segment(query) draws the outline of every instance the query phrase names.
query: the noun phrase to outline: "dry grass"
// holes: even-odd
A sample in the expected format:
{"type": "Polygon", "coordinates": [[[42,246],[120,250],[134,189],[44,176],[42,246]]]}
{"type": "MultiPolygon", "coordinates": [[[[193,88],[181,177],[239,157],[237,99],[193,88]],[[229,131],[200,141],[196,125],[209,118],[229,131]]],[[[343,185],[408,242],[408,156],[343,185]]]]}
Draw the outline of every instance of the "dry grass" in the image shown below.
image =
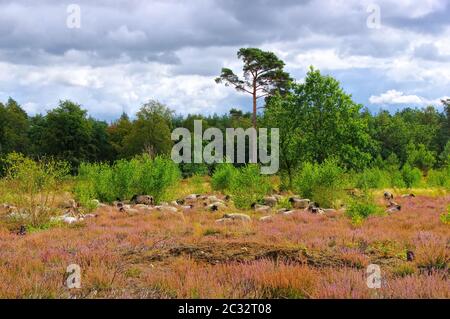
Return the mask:
{"type": "MultiPolygon", "coordinates": [[[[266,298],[449,298],[449,268],[450,226],[441,222],[439,217],[450,201],[450,195],[436,196],[420,196],[410,199],[399,199],[403,211],[387,216],[370,217],[359,226],[354,226],[341,211],[323,217],[301,212],[288,216],[275,216],[271,222],[258,222],[258,214],[248,212],[254,219],[249,223],[216,224],[215,220],[221,217],[223,212],[212,213],[199,208],[187,214],[140,213],[133,216],[122,215],[111,206],[97,210],[98,217],[87,220],[81,224],[59,227],[19,236],[0,224],[0,297],[5,298],[266,298]],[[73,263],[80,265],[82,272],[82,288],[69,290],[64,284],[66,267],[73,263]],[[366,266],[372,262],[381,266],[384,286],[380,289],[369,289],[366,284],[366,266]],[[415,261],[406,261],[406,250],[414,251],[415,261]]],[[[185,195],[193,190],[187,182],[178,192],[185,195]]]]}

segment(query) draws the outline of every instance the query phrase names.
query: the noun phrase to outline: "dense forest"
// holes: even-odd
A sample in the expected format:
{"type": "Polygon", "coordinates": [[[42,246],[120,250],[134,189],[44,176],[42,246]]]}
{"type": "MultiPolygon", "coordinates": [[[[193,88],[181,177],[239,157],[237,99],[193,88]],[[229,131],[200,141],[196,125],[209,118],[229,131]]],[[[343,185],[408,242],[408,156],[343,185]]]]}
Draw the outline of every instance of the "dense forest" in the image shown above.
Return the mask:
{"type": "MultiPolygon", "coordinates": [[[[202,120],[204,130],[211,126],[219,129],[256,126],[280,128],[280,161],[282,173],[292,176],[294,170],[306,162],[321,163],[331,158],[341,167],[358,171],[372,167],[382,168],[395,166],[399,168],[405,165],[418,168],[426,175],[430,169],[447,166],[450,161],[450,100],[444,100],[442,113],[434,105],[423,108],[406,108],[395,113],[385,110],[374,114],[362,105],[355,103],[350,95],[345,92],[338,81],[311,68],[303,82],[297,82],[282,71],[284,65],[271,53],[258,50],[244,53],[241,48],[239,55],[244,61],[244,72],[254,72],[248,69],[249,64],[259,60],[264,62],[259,67],[273,69],[274,62],[279,71],[269,79],[266,72],[264,77],[247,83],[260,83],[266,85],[282,73],[283,79],[288,79],[282,85],[267,87],[264,95],[264,106],[261,112],[256,113],[256,93],[253,113],[245,113],[235,108],[223,115],[212,115],[192,114],[185,116],[177,115],[167,106],[157,101],[150,101],[142,106],[137,114],[124,114],[118,119],[110,123],[92,118],[83,107],[75,102],[66,100],[47,113],[31,116],[12,98],[0,105],[0,157],[12,152],[18,152],[33,158],[43,158],[50,157],[67,161],[75,172],[81,162],[112,162],[118,159],[128,159],[144,152],[151,155],[169,155],[172,147],[171,131],[179,126],[193,130],[194,120],[202,120]],[[265,65],[267,57],[261,58],[260,54],[270,54],[269,58],[276,59],[265,65]],[[250,57],[242,54],[255,55],[250,57]]],[[[244,87],[245,82],[239,79],[228,69],[223,69],[221,77],[216,82],[228,81],[240,91],[252,92],[244,87]]],[[[211,172],[211,167],[199,164],[181,164],[184,176],[199,172],[211,172]]]]}

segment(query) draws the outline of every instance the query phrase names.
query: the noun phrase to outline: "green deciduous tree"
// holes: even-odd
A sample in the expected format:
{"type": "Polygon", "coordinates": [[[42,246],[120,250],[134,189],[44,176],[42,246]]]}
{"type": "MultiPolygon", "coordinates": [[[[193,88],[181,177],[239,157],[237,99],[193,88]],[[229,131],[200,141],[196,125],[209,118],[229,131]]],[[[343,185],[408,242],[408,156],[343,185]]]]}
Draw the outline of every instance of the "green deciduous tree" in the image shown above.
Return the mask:
{"type": "Polygon", "coordinates": [[[147,153],[152,156],[162,154],[170,154],[172,146],[171,135],[171,130],[172,116],[173,112],[164,105],[156,101],[150,101],[142,106],[140,110],[137,114],[137,118],[133,123],[130,133],[124,138],[123,153],[125,157],[132,157],[137,154],[147,153]]]}
{"type": "Polygon", "coordinates": [[[6,154],[13,151],[20,152],[25,154],[28,153],[29,145],[28,131],[29,127],[28,115],[26,113],[16,101],[11,98],[10,97],[5,105],[0,102],[0,153],[6,154]]]}
{"type": "Polygon", "coordinates": [[[338,81],[329,76],[324,76],[317,70],[311,68],[307,75],[304,83],[294,85],[292,93],[287,97],[277,96],[272,97],[266,109],[265,117],[269,126],[280,128],[280,149],[281,163],[288,172],[300,163],[308,161],[321,163],[330,158],[336,158],[340,165],[350,168],[363,168],[372,160],[371,152],[374,147],[374,143],[369,134],[368,123],[360,114],[361,105],[354,103],[349,95],[342,90],[338,81]]]}

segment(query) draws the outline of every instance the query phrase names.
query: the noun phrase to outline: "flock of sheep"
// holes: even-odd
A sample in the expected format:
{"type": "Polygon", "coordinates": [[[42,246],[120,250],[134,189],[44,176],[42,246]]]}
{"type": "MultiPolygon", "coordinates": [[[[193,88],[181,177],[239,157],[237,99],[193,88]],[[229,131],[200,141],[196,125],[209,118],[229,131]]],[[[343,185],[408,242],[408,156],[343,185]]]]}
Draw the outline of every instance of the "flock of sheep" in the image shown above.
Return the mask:
{"type": "MultiPolygon", "coordinates": [[[[157,206],[154,199],[151,195],[135,195],[128,201],[115,201],[112,206],[120,213],[130,215],[134,215],[143,212],[159,211],[159,212],[172,214],[188,213],[194,209],[198,208],[213,212],[227,210],[230,206],[231,199],[228,195],[220,199],[214,195],[208,195],[192,194],[180,199],[176,200],[169,203],[165,202],[157,206]]],[[[288,199],[291,208],[275,208],[285,201],[285,197],[276,193],[275,195],[264,197],[261,203],[254,203],[250,206],[254,211],[264,215],[258,219],[263,222],[271,220],[274,215],[291,215],[301,210],[308,213],[317,214],[323,214],[332,213],[337,210],[329,208],[322,208],[316,203],[308,199],[293,196],[288,199]]],[[[79,205],[72,199],[60,206],[66,210],[63,215],[51,218],[52,221],[60,221],[69,224],[80,222],[88,218],[96,217],[96,214],[82,214],[79,205]]],[[[217,223],[223,223],[235,221],[251,221],[251,216],[241,213],[225,213],[221,218],[216,220],[217,223]]],[[[384,196],[387,208],[386,213],[393,213],[401,210],[401,206],[394,201],[394,197],[392,193],[385,191],[384,196]]],[[[14,206],[3,203],[0,207],[6,210],[8,217],[26,219],[27,215],[19,210],[14,206]]],[[[93,204],[98,207],[109,207],[97,200],[93,200],[93,204]]],[[[23,226],[18,231],[18,235],[24,235],[27,229],[23,226]]],[[[405,194],[400,197],[415,197],[415,194],[405,194]]]]}

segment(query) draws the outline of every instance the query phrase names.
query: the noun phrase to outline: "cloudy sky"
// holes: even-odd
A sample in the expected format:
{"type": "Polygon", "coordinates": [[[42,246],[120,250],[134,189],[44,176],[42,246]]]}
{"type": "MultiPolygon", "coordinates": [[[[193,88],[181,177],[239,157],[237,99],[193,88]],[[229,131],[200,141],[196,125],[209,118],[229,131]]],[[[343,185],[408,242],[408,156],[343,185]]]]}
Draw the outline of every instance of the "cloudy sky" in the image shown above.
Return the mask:
{"type": "Polygon", "coordinates": [[[181,114],[194,113],[225,113],[232,107],[250,111],[251,98],[214,82],[222,67],[227,66],[238,72],[240,64],[236,57],[238,48],[251,46],[273,51],[286,62],[287,69],[298,81],[302,81],[310,64],[338,79],[346,91],[352,94],[355,100],[375,111],[381,108],[393,110],[407,106],[421,107],[430,104],[438,105],[439,99],[450,95],[450,1],[446,0],[272,0],[141,0],[99,0],[11,1],[0,0],[0,101],[5,101],[10,96],[17,100],[30,114],[41,113],[56,106],[60,99],[70,99],[79,103],[93,116],[110,121],[125,111],[132,114],[147,100],[156,98],[181,114]],[[76,11],[71,3],[80,7],[80,28],[76,28],[76,11]]]}

